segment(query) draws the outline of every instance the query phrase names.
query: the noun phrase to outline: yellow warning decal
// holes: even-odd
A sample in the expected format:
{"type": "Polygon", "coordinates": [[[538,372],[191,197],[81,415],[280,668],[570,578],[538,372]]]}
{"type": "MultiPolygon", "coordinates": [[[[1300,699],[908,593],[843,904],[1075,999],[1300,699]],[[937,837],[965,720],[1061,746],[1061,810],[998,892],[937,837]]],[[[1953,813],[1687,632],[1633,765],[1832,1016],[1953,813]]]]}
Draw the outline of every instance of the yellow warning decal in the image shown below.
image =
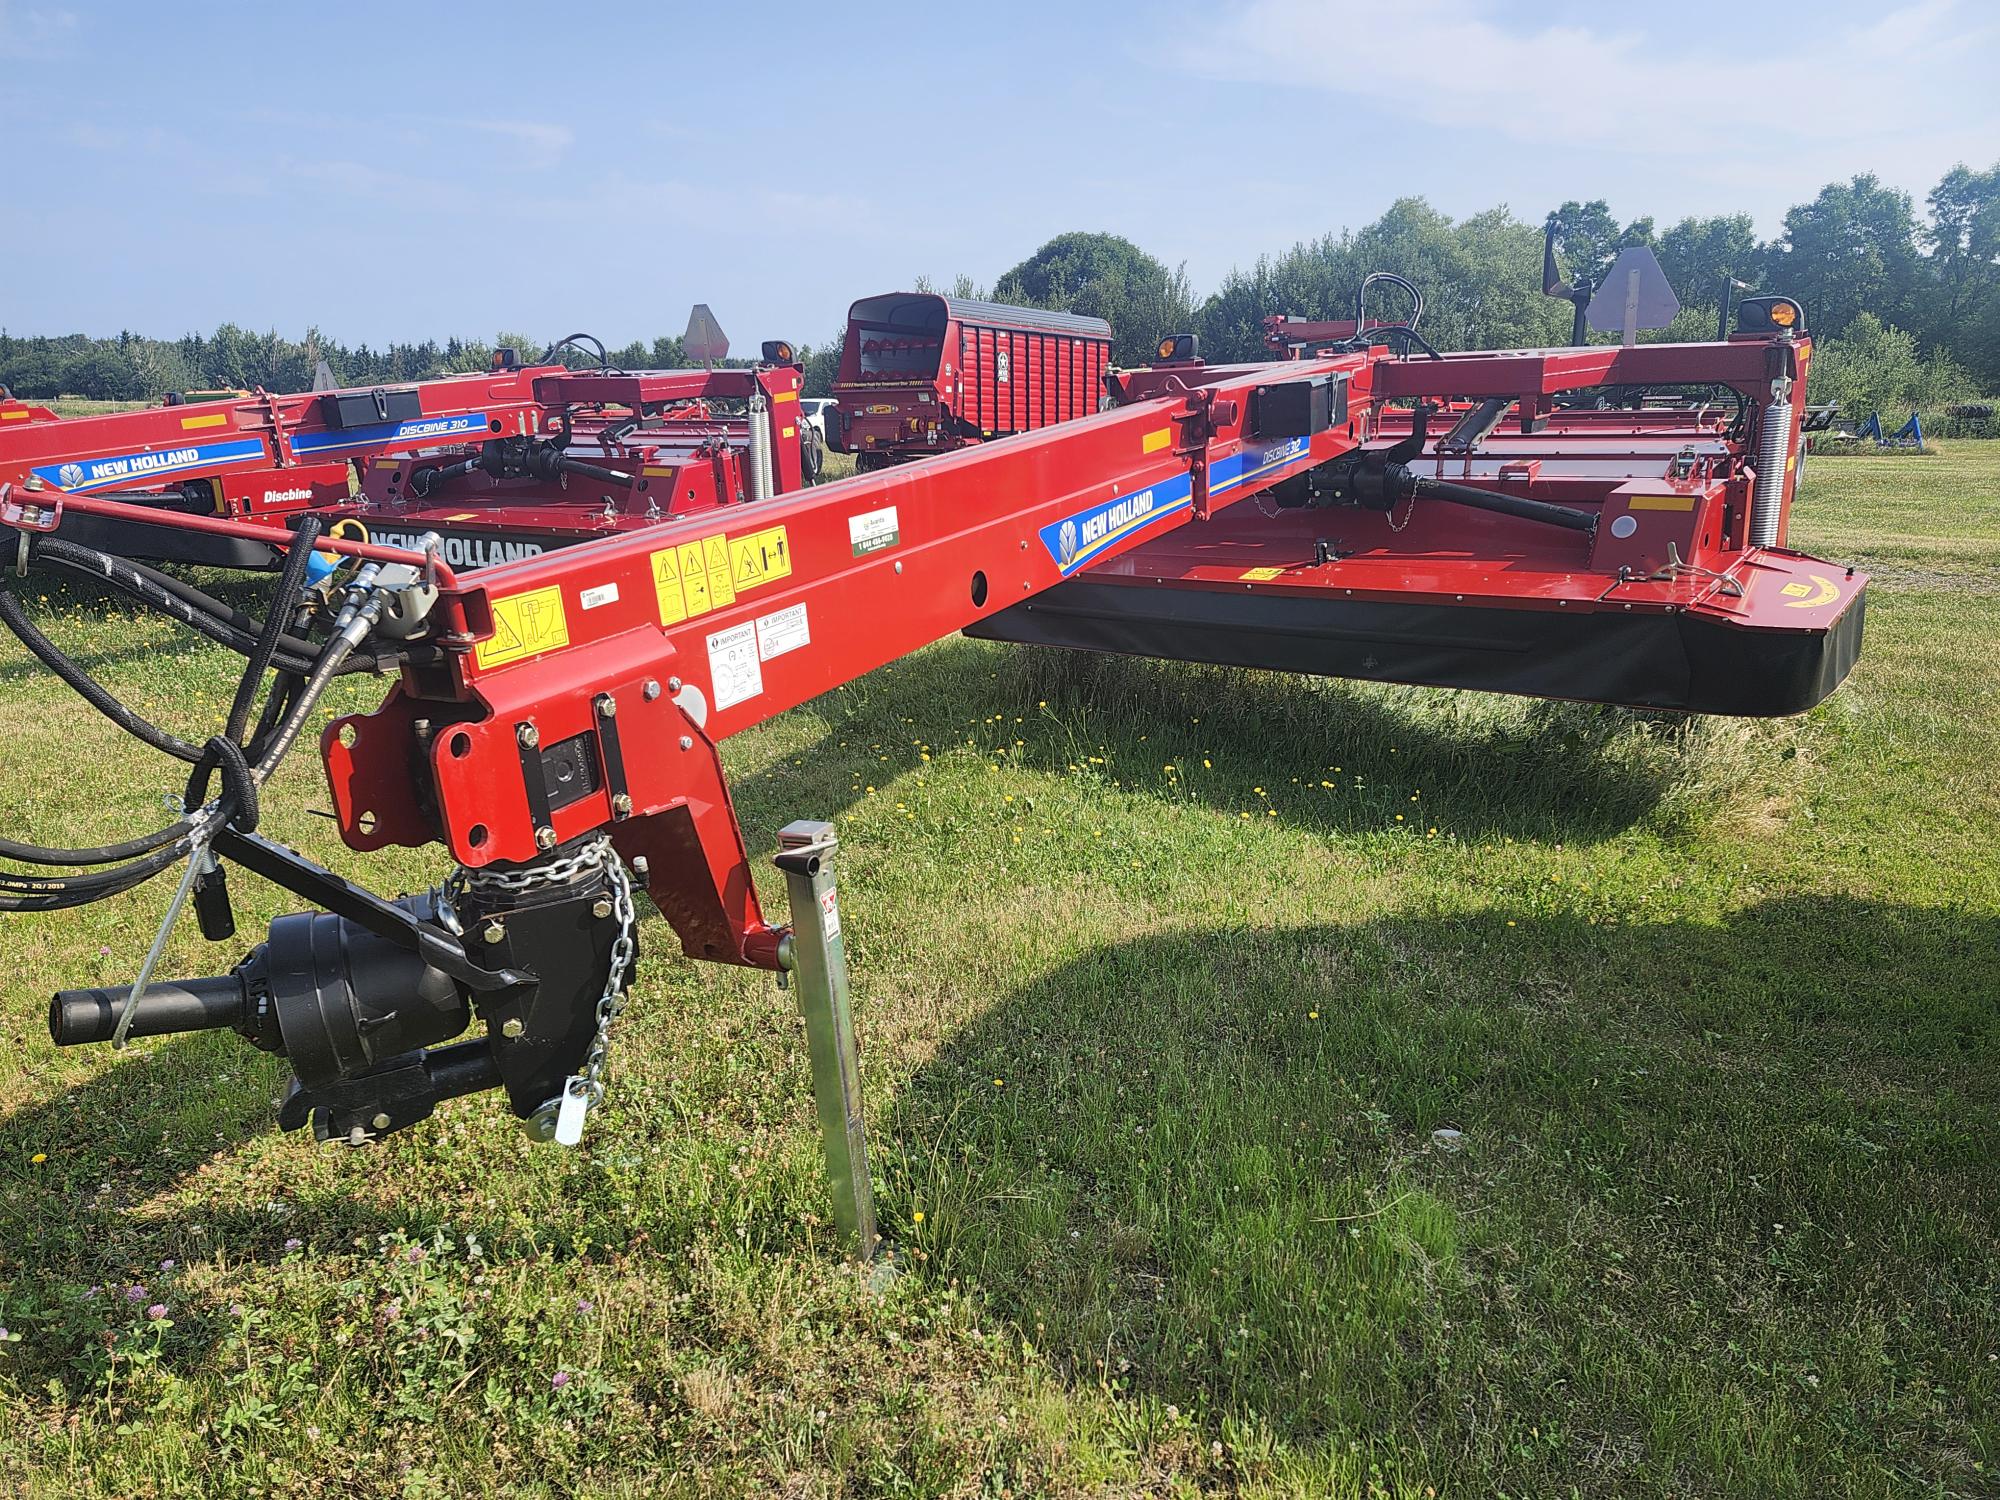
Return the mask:
{"type": "Polygon", "coordinates": [[[796,391],[786,391],[773,394],[772,400],[774,404],[783,402],[796,401],[798,397],[796,391]]]}
{"type": "Polygon", "coordinates": [[[478,513],[469,512],[447,514],[443,519],[448,522],[460,522],[478,519],[478,513]]]}
{"type": "Polygon", "coordinates": [[[1786,598],[1786,608],[1814,608],[1833,602],[1839,595],[1839,586],[1832,581],[1818,574],[1810,574],[1811,582],[1795,581],[1785,584],[1780,591],[1786,598]]]}
{"type": "Polygon", "coordinates": [[[677,550],[670,548],[651,554],[651,564],[660,621],[663,626],[678,623],[687,617],[686,603],[681,584],[677,550]]]}
{"type": "Polygon", "coordinates": [[[0,411],[0,421],[27,420],[32,414],[26,410],[11,410],[9,411],[0,411]]]}
{"type": "Polygon", "coordinates": [[[1632,510],[1685,512],[1693,509],[1697,497],[1691,494],[1654,494],[1650,495],[1636,495],[1628,497],[1628,508],[1632,510]]]}
{"type": "Polygon", "coordinates": [[[1244,571],[1238,576],[1244,581],[1268,581],[1281,577],[1286,570],[1281,566],[1261,566],[1244,571]]]}
{"type": "Polygon", "coordinates": [[[791,438],[796,436],[796,428],[793,426],[787,426],[782,429],[782,436],[785,438],[791,438]]]}
{"type": "Polygon", "coordinates": [[[481,669],[504,665],[567,646],[570,640],[561,586],[553,585],[493,601],[492,609],[495,626],[494,636],[475,647],[475,659],[481,669]]]}
{"type": "Polygon", "coordinates": [[[709,590],[714,603],[718,607],[734,604],[736,595],[733,582],[729,538],[719,534],[704,538],[702,542],[704,564],[707,570],[709,590]]]}
{"type": "Polygon", "coordinates": [[[786,528],[779,526],[729,541],[732,583],[737,591],[745,591],[791,575],[792,570],[786,528]]]}
{"type": "Polygon", "coordinates": [[[184,430],[191,430],[218,427],[226,424],[228,414],[219,412],[182,418],[180,424],[184,430]]]}
{"type": "Polygon", "coordinates": [[[1172,440],[1171,428],[1162,428],[1145,433],[1142,437],[1142,453],[1150,454],[1167,448],[1172,440]]]}
{"type": "Polygon", "coordinates": [[[706,612],[715,606],[709,588],[708,574],[703,560],[701,544],[696,541],[676,547],[677,564],[683,591],[685,616],[691,618],[706,612]]]}
{"type": "Polygon", "coordinates": [[[786,527],[779,526],[736,537],[716,534],[653,553],[650,558],[661,625],[670,626],[736,602],[738,595],[791,575],[792,567],[786,527]]]}
{"type": "Polygon", "coordinates": [[[643,476],[649,478],[671,478],[675,476],[676,471],[673,467],[655,466],[645,466],[642,470],[643,476]]]}

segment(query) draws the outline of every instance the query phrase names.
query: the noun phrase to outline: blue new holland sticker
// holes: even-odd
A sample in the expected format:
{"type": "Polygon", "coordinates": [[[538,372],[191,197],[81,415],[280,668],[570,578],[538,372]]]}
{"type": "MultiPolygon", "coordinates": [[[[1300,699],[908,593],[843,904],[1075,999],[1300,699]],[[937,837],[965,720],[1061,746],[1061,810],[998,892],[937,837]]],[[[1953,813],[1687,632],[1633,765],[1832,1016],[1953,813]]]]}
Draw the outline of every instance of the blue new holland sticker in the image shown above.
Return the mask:
{"type": "Polygon", "coordinates": [[[1157,521],[1192,507],[1191,483],[1187,475],[1182,473],[1131,494],[1104,501],[1041,528],[1039,536],[1065,576],[1120,540],[1157,521]]]}
{"type": "Polygon", "coordinates": [[[292,446],[295,453],[316,453],[362,446],[441,442],[475,433],[485,436],[489,419],[484,411],[449,416],[425,417],[342,430],[303,433],[294,438],[292,446]]]}
{"type": "MultiPolygon", "coordinates": [[[[1041,528],[1038,535],[1065,577],[1113,545],[1157,521],[1192,508],[1192,482],[1184,472],[1127,495],[1115,496],[1041,528]]],[[[1215,462],[1210,469],[1210,493],[1219,494],[1309,458],[1310,443],[1306,438],[1297,438],[1215,462]]]]}
{"type": "Polygon", "coordinates": [[[46,482],[76,494],[116,486],[145,485],[188,471],[267,457],[263,440],[254,437],[88,459],[38,467],[32,472],[46,482]]]}

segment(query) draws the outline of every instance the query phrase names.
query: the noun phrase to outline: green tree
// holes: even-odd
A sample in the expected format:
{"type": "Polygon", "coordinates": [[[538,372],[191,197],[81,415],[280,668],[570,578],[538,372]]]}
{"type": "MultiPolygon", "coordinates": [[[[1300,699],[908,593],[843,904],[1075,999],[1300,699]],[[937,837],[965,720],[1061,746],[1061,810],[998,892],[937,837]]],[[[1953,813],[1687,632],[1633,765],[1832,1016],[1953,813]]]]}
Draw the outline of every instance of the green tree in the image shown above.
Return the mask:
{"type": "Polygon", "coordinates": [[[1951,402],[1967,399],[1975,392],[1968,374],[1940,350],[1923,355],[1913,334],[1884,323],[1872,313],[1862,311],[1852,321],[1844,333],[1821,342],[1809,373],[1809,399],[1836,402],[1849,421],[1863,421],[1870,412],[1881,412],[1885,426],[1898,425],[1909,411],[1937,412],[1951,402]]]}
{"type": "MultiPolygon", "coordinates": [[[[1420,198],[1405,198],[1364,229],[1301,243],[1282,255],[1259,259],[1248,272],[1233,272],[1203,306],[1197,321],[1205,352],[1218,359],[1249,359],[1262,353],[1262,317],[1274,312],[1316,319],[1351,317],[1362,278],[1371,271],[1392,271],[1415,283],[1426,299],[1419,331],[1440,348],[1506,347],[1561,342],[1568,330],[1566,306],[1539,294],[1541,234],[1500,207],[1456,223],[1420,198]]],[[[1407,310],[1398,292],[1382,289],[1372,296],[1366,313],[1376,319],[1401,318],[1407,310]]]]}
{"type": "Polygon", "coordinates": [[[1112,325],[1115,360],[1123,365],[1145,363],[1161,335],[1191,327],[1194,302],[1183,270],[1173,270],[1120,236],[1072,231],[1058,236],[1000,277],[992,292],[998,301],[1105,318],[1112,325]]]}
{"type": "Polygon", "coordinates": [[[1654,242],[1653,223],[1651,217],[1634,220],[1621,228],[1603,199],[1586,202],[1568,201],[1550,215],[1548,220],[1556,227],[1560,262],[1567,279],[1573,284],[1587,279],[1593,287],[1600,285],[1620,250],[1631,245],[1649,245],[1654,242]]]}
{"type": "Polygon", "coordinates": [[[1912,326],[1908,316],[1919,299],[1924,270],[1917,244],[1917,227],[1909,195],[1882,185],[1873,174],[1862,174],[1845,183],[1828,184],[1811,203],[1795,206],[1787,213],[1781,238],[1766,250],[1763,283],[1802,300],[1810,328],[1822,335],[1840,334],[1864,311],[1900,328],[1912,326]]]}
{"type": "Polygon", "coordinates": [[[1722,280],[1725,276],[1747,283],[1755,281],[1760,264],[1760,250],[1749,214],[1683,219],[1660,234],[1653,247],[1670,285],[1683,304],[1683,315],[1675,320],[1676,338],[1684,328],[1691,338],[1711,339],[1716,331],[1722,280]]]}
{"type": "Polygon", "coordinates": [[[1980,173],[1959,164],[1944,176],[1928,197],[1932,223],[1926,234],[1936,283],[1928,322],[1931,344],[1952,347],[1991,389],[2000,388],[2000,164],[1980,173]]]}

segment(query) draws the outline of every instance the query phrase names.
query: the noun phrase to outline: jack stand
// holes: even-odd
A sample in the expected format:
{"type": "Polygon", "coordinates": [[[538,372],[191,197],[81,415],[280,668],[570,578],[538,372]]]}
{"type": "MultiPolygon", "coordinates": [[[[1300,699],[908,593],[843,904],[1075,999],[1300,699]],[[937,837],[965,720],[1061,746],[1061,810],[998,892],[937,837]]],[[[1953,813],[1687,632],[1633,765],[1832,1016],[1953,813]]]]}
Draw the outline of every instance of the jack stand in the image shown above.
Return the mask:
{"type": "Polygon", "coordinates": [[[832,1191],[834,1223],[856,1258],[865,1264],[875,1259],[878,1241],[867,1154],[855,1039],[832,863],[837,840],[833,823],[800,819],[781,829],[775,864],[785,874],[793,931],[780,947],[780,961],[797,979],[799,1009],[804,1017],[827,1174],[832,1191]]]}

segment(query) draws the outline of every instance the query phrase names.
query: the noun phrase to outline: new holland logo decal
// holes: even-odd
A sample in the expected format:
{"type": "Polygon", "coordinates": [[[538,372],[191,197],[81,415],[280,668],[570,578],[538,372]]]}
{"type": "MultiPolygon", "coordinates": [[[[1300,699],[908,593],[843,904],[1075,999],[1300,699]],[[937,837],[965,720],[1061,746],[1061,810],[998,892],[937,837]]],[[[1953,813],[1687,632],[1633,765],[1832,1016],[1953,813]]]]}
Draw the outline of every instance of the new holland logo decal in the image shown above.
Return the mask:
{"type": "MultiPolygon", "coordinates": [[[[1180,514],[1192,508],[1192,482],[1187,472],[1169,476],[1145,488],[1092,505],[1041,528],[1038,535],[1065,577],[1112,547],[1161,520],[1180,514]]],[[[1216,495],[1311,460],[1309,440],[1298,438],[1214,462],[1210,468],[1210,493],[1216,495]]]]}
{"type": "Polygon", "coordinates": [[[124,454],[39,467],[32,471],[43,481],[69,491],[81,493],[118,486],[145,485],[183,472],[266,458],[266,450],[261,438],[249,438],[124,454]]]}

